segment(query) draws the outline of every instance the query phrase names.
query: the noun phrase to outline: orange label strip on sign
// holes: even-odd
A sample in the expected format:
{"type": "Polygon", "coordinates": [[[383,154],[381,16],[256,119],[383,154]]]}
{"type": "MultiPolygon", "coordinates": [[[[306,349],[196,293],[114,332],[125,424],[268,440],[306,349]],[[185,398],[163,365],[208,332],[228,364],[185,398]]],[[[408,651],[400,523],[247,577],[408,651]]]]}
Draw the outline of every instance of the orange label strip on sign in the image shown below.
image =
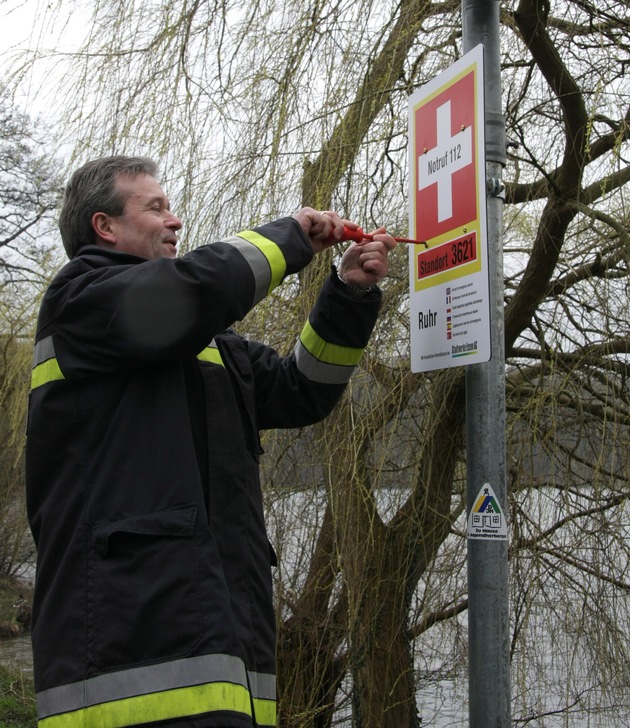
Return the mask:
{"type": "Polygon", "coordinates": [[[476,232],[467,235],[440,245],[418,254],[417,259],[417,277],[420,279],[476,261],[478,253],[477,239],[476,232]]]}

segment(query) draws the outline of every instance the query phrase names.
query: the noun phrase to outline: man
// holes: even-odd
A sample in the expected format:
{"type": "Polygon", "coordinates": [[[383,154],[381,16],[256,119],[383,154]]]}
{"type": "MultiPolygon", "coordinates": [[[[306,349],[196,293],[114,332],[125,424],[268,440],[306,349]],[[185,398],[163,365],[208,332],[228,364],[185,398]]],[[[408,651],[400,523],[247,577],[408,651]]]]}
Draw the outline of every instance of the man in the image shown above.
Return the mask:
{"type": "Polygon", "coordinates": [[[275,638],[270,566],[274,557],[265,530],[258,472],[259,429],[304,426],[325,417],[339,399],[374,325],[381,295],[375,285],[385,274],[394,240],[381,229],[373,241],[350,245],[321,291],[292,356],[282,357],[267,346],[241,338],[228,329],[274,288],[342,235],[344,222],[337,215],[304,208],[294,215],[175,257],[181,221],[171,212],[151,159],[116,156],[90,162],[71,176],[58,223],[70,261],[57,275],[43,299],[36,333],[27,445],[27,488],[29,519],[39,552],[32,627],[38,712],[41,727],[156,725],[234,728],[275,725],[275,638]]]}

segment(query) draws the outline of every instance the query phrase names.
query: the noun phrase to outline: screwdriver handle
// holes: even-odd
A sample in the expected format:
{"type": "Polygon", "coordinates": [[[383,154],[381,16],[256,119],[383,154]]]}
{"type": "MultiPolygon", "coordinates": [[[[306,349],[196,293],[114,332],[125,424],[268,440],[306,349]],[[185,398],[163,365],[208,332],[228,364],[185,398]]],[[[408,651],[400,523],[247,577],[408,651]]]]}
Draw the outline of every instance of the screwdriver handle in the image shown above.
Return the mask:
{"type": "MultiPolygon", "coordinates": [[[[373,240],[373,235],[364,232],[364,230],[360,227],[356,229],[351,229],[344,225],[343,234],[339,241],[334,241],[331,233],[331,242],[335,242],[352,241],[360,243],[364,240],[373,240]]],[[[427,242],[423,241],[400,237],[394,237],[394,240],[400,243],[405,243],[419,245],[423,245],[428,248],[427,242]]]]}
{"type": "Polygon", "coordinates": [[[365,233],[361,227],[353,230],[344,225],[343,234],[340,241],[350,241],[361,242],[365,239],[372,240],[373,236],[365,233]]]}

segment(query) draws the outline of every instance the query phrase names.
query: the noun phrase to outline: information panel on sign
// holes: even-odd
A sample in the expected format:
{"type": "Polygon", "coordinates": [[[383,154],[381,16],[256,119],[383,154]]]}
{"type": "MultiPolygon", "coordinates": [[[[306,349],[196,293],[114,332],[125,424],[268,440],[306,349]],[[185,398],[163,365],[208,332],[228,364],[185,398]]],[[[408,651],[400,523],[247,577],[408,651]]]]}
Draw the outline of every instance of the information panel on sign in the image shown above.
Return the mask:
{"type": "Polygon", "coordinates": [[[409,246],[410,276],[411,367],[414,373],[488,361],[491,355],[486,198],[483,80],[483,46],[479,45],[434,79],[412,95],[409,100],[409,225],[411,238],[426,241],[426,245],[409,246]]]}

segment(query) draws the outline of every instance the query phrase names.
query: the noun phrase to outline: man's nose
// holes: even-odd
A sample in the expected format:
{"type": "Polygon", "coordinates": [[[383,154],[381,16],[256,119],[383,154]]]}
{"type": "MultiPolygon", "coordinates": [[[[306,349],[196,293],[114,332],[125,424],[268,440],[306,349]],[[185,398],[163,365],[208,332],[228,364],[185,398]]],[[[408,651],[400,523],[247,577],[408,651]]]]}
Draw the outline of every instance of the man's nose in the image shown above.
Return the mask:
{"type": "Polygon", "coordinates": [[[166,217],[164,223],[167,228],[175,230],[180,230],[182,227],[182,223],[180,219],[175,215],[169,211],[166,211],[166,217]]]}

